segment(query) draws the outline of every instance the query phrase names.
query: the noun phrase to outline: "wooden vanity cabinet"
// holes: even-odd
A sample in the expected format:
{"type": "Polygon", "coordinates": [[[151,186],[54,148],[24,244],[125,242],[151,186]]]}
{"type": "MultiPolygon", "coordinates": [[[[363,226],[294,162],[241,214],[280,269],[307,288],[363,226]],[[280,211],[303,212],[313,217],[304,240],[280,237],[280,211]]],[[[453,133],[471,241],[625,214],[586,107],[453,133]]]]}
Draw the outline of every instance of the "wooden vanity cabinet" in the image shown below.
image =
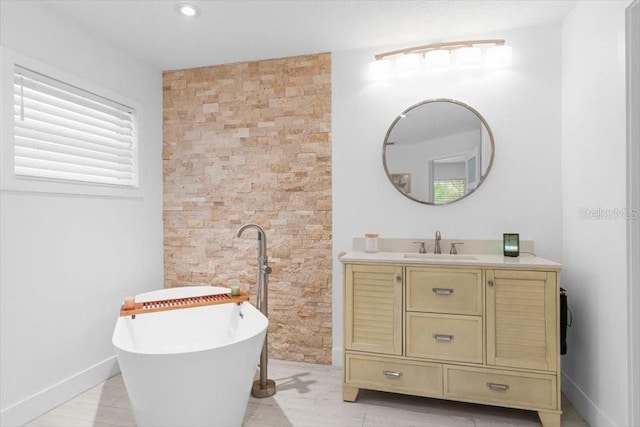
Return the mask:
{"type": "Polygon", "coordinates": [[[344,401],[355,401],[360,388],[533,410],[537,410],[544,427],[560,426],[559,290],[557,271],[459,266],[433,266],[345,263],[345,339],[343,397],[344,401]]]}
{"type": "Polygon", "coordinates": [[[354,265],[350,264],[346,266],[345,295],[345,350],[349,350],[392,355],[402,355],[402,306],[403,268],[399,266],[377,265],[354,265]]]}
{"type": "Polygon", "coordinates": [[[486,291],[487,365],[538,370],[555,372],[558,367],[558,306],[559,290],[557,284],[557,273],[544,271],[492,270],[486,270],[486,291]]]}
{"type": "Polygon", "coordinates": [[[406,266],[406,311],[405,315],[406,334],[405,355],[409,357],[475,363],[482,363],[484,359],[483,351],[484,331],[482,312],[483,304],[482,270],[474,268],[462,268],[456,269],[444,268],[414,267],[406,266]]]}

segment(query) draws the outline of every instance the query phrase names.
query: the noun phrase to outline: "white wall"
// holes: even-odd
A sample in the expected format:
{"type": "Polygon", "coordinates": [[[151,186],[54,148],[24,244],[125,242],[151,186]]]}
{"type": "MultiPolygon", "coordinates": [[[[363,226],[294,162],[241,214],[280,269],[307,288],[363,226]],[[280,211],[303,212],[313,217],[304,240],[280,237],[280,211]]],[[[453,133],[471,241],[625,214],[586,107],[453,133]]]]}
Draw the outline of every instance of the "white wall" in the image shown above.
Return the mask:
{"type": "Polygon", "coordinates": [[[627,241],[628,253],[628,290],[629,326],[628,335],[629,339],[630,391],[630,416],[629,420],[631,425],[640,425],[640,118],[640,0],[634,0],[632,4],[626,11],[627,18],[626,22],[627,100],[627,204],[635,209],[636,217],[628,221],[627,241]]]}
{"type": "Polygon", "coordinates": [[[0,321],[0,391],[1,425],[8,426],[23,423],[117,372],[111,337],[122,296],[163,287],[162,192],[162,95],[161,72],[133,58],[91,34],[91,30],[79,26],[32,2],[13,2],[1,1],[1,45],[141,103],[140,149],[142,198],[126,199],[2,192],[0,196],[0,321]]]}
{"type": "MultiPolygon", "coordinates": [[[[522,239],[534,240],[539,256],[561,261],[562,254],[560,168],[560,92],[561,75],[560,24],[482,35],[469,35],[469,38],[505,38],[513,48],[513,66],[507,69],[487,71],[473,70],[429,74],[373,84],[368,78],[368,65],[375,55],[390,48],[336,52],[332,56],[333,222],[334,254],[351,248],[351,238],[362,236],[365,231],[379,232],[381,237],[432,238],[436,230],[441,230],[443,238],[502,239],[502,232],[519,232],[522,239]],[[430,206],[411,201],[394,189],[386,177],[382,165],[382,142],[389,126],[398,114],[417,102],[434,98],[452,98],[468,104],[482,114],[493,131],[496,147],[494,165],[484,184],[467,198],[447,206],[430,206]]],[[[334,257],[333,276],[333,363],[339,366],[342,352],[342,266],[334,257]]],[[[425,44],[431,40],[422,40],[415,44],[425,44]]]]}
{"type": "Polygon", "coordinates": [[[628,376],[627,351],[626,218],[610,215],[612,210],[626,207],[625,140],[625,8],[629,2],[589,1],[578,3],[563,23],[562,126],[563,254],[564,268],[561,285],[568,289],[570,307],[573,314],[573,325],[568,332],[568,353],[563,359],[563,390],[590,425],[607,426],[628,426],[628,376]]]}

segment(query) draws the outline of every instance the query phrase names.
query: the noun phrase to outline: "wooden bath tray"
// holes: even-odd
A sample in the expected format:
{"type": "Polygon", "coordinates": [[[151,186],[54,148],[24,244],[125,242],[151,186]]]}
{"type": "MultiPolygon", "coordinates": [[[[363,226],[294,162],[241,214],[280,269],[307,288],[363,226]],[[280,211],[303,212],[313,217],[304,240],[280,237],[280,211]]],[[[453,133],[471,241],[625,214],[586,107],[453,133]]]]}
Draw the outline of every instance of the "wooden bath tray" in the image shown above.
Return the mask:
{"type": "Polygon", "coordinates": [[[161,300],[141,302],[135,302],[133,308],[125,308],[125,303],[121,305],[120,316],[134,316],[138,314],[142,314],[163,311],[221,304],[230,303],[235,303],[239,304],[249,300],[249,295],[242,292],[235,296],[230,293],[189,297],[161,300]]]}

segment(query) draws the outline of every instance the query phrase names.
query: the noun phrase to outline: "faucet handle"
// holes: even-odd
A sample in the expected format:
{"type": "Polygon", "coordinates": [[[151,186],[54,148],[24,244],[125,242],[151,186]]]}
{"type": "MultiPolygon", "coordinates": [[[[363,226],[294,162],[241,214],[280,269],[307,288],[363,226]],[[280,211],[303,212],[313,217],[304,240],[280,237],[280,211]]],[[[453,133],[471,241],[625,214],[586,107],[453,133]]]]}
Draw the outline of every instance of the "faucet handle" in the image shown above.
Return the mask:
{"type": "Polygon", "coordinates": [[[425,246],[426,242],[424,241],[414,241],[413,243],[421,245],[419,249],[419,253],[423,254],[426,253],[426,248],[425,246]]]}
{"type": "Polygon", "coordinates": [[[450,254],[457,254],[457,250],[456,245],[460,245],[465,244],[462,242],[452,242],[451,245],[450,254]]]}

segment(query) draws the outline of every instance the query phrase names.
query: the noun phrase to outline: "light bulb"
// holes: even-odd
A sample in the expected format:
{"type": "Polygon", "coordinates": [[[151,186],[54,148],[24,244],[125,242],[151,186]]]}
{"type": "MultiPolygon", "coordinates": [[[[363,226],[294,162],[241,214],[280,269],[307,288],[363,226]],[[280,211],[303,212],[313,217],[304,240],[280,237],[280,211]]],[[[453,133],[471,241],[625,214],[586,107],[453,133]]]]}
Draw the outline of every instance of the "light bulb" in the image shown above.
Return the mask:
{"type": "Polygon", "coordinates": [[[199,10],[196,6],[186,3],[178,3],[180,4],[176,4],[175,9],[181,14],[188,17],[192,17],[197,15],[199,14],[199,10]]]}
{"type": "Polygon", "coordinates": [[[371,79],[377,81],[384,80],[390,77],[391,73],[391,64],[389,60],[385,59],[375,60],[369,64],[369,72],[371,79]]]}
{"type": "Polygon", "coordinates": [[[396,62],[396,68],[399,73],[409,72],[418,70],[420,67],[420,54],[410,53],[406,54],[397,57],[396,62]]]}
{"type": "Polygon", "coordinates": [[[498,46],[492,46],[487,49],[487,53],[486,62],[487,66],[497,68],[510,66],[512,63],[512,50],[510,46],[500,45],[498,46]]]}
{"type": "Polygon", "coordinates": [[[425,66],[427,70],[444,69],[450,65],[450,51],[443,49],[429,51],[425,53],[425,66]]]}
{"type": "Polygon", "coordinates": [[[456,63],[458,66],[467,67],[477,66],[480,64],[481,56],[481,52],[480,48],[476,47],[464,47],[456,50],[455,53],[456,59],[456,63]]]}

